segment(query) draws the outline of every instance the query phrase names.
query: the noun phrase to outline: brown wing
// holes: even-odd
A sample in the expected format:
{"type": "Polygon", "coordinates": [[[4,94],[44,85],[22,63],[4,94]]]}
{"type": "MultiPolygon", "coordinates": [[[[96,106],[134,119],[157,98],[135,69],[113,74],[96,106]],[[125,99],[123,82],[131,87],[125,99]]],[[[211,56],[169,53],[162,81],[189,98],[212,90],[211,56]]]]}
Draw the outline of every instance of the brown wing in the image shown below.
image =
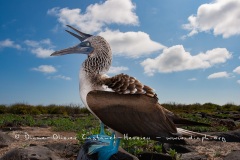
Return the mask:
{"type": "Polygon", "coordinates": [[[176,128],[174,124],[166,115],[160,104],[159,104],[155,98],[150,97],[146,95],[136,94],[119,94],[114,92],[100,91],[91,91],[87,96],[87,103],[90,108],[98,117],[104,124],[113,129],[123,134],[127,134],[130,136],[138,136],[149,137],[152,139],[159,139],[156,137],[166,137],[173,136],[173,134],[177,132],[176,128]]]}
{"type": "Polygon", "coordinates": [[[144,85],[139,81],[133,77],[130,76],[125,74],[120,74],[110,78],[103,78],[101,81],[101,83],[107,86],[113,90],[114,91],[120,94],[144,94],[148,96],[157,98],[156,92],[155,94],[153,90],[153,89],[145,85],[144,85]]]}

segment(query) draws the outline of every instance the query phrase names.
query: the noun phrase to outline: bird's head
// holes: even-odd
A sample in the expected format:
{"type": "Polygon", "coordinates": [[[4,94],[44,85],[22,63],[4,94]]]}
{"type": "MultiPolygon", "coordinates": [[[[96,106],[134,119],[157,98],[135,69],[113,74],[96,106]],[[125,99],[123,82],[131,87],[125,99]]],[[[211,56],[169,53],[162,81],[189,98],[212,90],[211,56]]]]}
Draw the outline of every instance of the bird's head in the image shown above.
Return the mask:
{"type": "Polygon", "coordinates": [[[84,33],[80,31],[69,25],[66,25],[70,28],[74,30],[77,34],[74,33],[67,30],[66,31],[70,34],[79,39],[81,43],[78,44],[72,47],[71,47],[57,51],[56,51],[50,55],[53,56],[58,56],[63,55],[76,53],[79,54],[84,54],[88,55],[88,58],[84,61],[83,66],[88,72],[93,72],[97,73],[106,72],[109,68],[111,64],[112,56],[112,54],[111,49],[109,44],[104,38],[100,36],[96,36],[84,33]]]}
{"type": "Polygon", "coordinates": [[[97,55],[102,53],[102,51],[108,54],[110,55],[108,56],[112,56],[111,53],[110,45],[108,43],[103,37],[99,36],[95,36],[88,34],[82,32],[69,25],[66,25],[70,28],[74,30],[77,34],[74,33],[67,30],[66,31],[70,34],[79,39],[81,43],[78,44],[72,47],[71,47],[57,51],[56,51],[50,55],[53,56],[58,56],[67,54],[71,54],[75,53],[80,54],[86,54],[89,56],[87,57],[92,57],[97,56],[97,55]]]}

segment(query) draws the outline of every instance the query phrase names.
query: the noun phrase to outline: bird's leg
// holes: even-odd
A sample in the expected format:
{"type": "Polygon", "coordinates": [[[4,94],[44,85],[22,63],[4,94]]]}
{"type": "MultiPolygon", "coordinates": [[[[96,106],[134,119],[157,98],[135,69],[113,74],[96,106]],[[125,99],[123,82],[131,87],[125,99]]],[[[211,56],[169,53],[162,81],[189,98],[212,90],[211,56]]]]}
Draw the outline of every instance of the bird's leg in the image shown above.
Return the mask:
{"type": "Polygon", "coordinates": [[[104,130],[104,126],[103,122],[100,122],[100,135],[106,135],[104,130]]]}

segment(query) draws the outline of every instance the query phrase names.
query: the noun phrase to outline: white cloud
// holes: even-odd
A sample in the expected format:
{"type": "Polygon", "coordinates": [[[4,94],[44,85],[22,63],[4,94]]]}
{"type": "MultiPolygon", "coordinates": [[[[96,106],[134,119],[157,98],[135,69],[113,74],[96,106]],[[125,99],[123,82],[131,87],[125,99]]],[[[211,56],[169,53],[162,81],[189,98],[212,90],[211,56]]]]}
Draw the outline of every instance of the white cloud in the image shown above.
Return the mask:
{"type": "Polygon", "coordinates": [[[24,43],[29,46],[32,47],[39,47],[40,45],[40,43],[36,41],[30,40],[25,40],[24,43]]]}
{"type": "Polygon", "coordinates": [[[50,76],[46,78],[51,79],[60,79],[67,80],[71,80],[71,78],[66,76],[61,75],[58,75],[54,76],[50,76]]]}
{"type": "Polygon", "coordinates": [[[31,48],[31,52],[37,56],[37,57],[42,58],[46,58],[50,57],[51,53],[52,53],[55,51],[51,49],[46,49],[39,47],[40,48],[32,49],[31,48]]]}
{"type": "Polygon", "coordinates": [[[240,84],[240,80],[237,80],[237,83],[240,84]]]}
{"type": "Polygon", "coordinates": [[[196,81],[198,79],[194,78],[189,78],[188,81],[196,81]]]}
{"type": "Polygon", "coordinates": [[[217,64],[224,63],[229,59],[232,57],[230,52],[227,49],[223,48],[217,48],[210,50],[209,50],[204,53],[200,53],[196,55],[191,55],[189,52],[185,51],[184,47],[181,45],[177,45],[164,49],[163,51],[160,55],[153,59],[149,58],[140,63],[144,68],[145,73],[150,76],[152,76],[157,72],[167,73],[170,72],[187,70],[200,69],[209,68],[217,64]]]}
{"type": "Polygon", "coordinates": [[[209,79],[222,78],[229,78],[230,76],[230,74],[224,71],[225,72],[220,72],[214,73],[212,74],[207,77],[209,79]]]}
{"type": "Polygon", "coordinates": [[[50,65],[41,65],[36,68],[32,68],[32,70],[37,71],[44,73],[52,73],[57,72],[56,68],[50,65]]]}
{"type": "Polygon", "coordinates": [[[29,40],[25,40],[24,43],[29,46],[32,47],[36,47],[34,48],[45,46],[43,47],[53,48],[54,46],[52,44],[51,40],[47,38],[48,39],[44,39],[39,41],[29,40]]]}
{"type": "Polygon", "coordinates": [[[30,51],[38,57],[41,58],[46,58],[50,57],[51,53],[55,52],[54,51],[52,48],[54,47],[52,44],[50,39],[44,39],[40,41],[29,40],[25,40],[24,43],[28,46],[29,46],[30,51]]]}
{"type": "Polygon", "coordinates": [[[0,48],[14,48],[19,50],[23,48],[18,44],[15,44],[15,42],[9,39],[4,39],[6,40],[0,41],[0,48]]]}
{"type": "Polygon", "coordinates": [[[240,74],[240,66],[239,66],[232,71],[238,74],[240,74]]]}
{"type": "Polygon", "coordinates": [[[64,8],[61,9],[56,7],[49,10],[48,11],[48,15],[53,15],[58,17],[58,22],[65,26],[67,24],[71,25],[76,26],[85,32],[90,33],[96,32],[102,30],[103,26],[104,28],[106,24],[123,24],[138,25],[138,18],[136,14],[134,13],[136,6],[130,1],[132,0],[108,0],[101,3],[97,3],[90,5],[87,7],[85,12],[78,8],[74,9],[64,8]]]}
{"type": "Polygon", "coordinates": [[[197,15],[192,15],[188,17],[188,19],[189,23],[183,25],[184,30],[185,29],[190,30],[190,33],[186,36],[192,36],[200,32],[208,32],[212,30],[213,30],[214,35],[222,35],[224,39],[234,35],[239,35],[240,33],[240,17],[239,19],[240,11],[240,1],[238,0],[216,0],[212,2],[214,3],[204,4],[202,5],[198,8],[197,15]]]}
{"type": "Polygon", "coordinates": [[[113,31],[109,30],[105,30],[107,31],[100,32],[99,35],[105,38],[110,44],[114,55],[125,56],[133,58],[137,58],[141,56],[145,56],[152,53],[153,52],[158,51],[166,47],[161,44],[150,39],[149,35],[146,33],[140,31],[136,32],[121,32],[118,30],[113,31]]]}
{"type": "Polygon", "coordinates": [[[114,66],[110,67],[109,71],[107,72],[110,74],[118,74],[124,71],[126,71],[130,69],[127,67],[122,66],[116,67],[112,67],[114,66]]]}

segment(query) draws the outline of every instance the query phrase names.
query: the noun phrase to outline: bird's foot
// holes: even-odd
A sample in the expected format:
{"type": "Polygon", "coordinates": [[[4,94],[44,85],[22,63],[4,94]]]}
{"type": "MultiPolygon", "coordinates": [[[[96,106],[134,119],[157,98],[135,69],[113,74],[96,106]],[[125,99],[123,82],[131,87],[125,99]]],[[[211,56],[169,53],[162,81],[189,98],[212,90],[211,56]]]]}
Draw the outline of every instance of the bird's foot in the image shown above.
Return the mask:
{"type": "Polygon", "coordinates": [[[92,145],[88,150],[88,154],[91,155],[95,153],[98,153],[98,159],[101,160],[107,160],[114,154],[118,152],[118,149],[120,144],[120,140],[118,137],[115,142],[115,134],[113,133],[112,132],[112,136],[102,135],[100,134],[95,137],[97,135],[92,135],[91,138],[96,138],[96,141],[100,142],[100,144],[92,145]]]}

